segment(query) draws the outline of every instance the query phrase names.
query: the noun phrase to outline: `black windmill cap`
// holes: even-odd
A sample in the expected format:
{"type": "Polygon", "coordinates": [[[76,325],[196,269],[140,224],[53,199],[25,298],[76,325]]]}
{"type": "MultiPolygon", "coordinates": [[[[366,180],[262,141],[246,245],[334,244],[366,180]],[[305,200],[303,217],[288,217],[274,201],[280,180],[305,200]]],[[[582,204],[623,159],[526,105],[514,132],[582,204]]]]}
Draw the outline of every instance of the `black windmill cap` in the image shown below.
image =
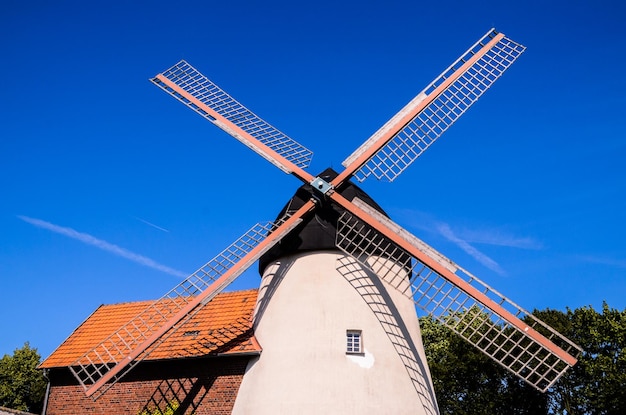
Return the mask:
{"type": "MultiPolygon", "coordinates": [[[[312,215],[308,217],[295,229],[259,259],[259,273],[262,275],[266,267],[272,262],[282,257],[300,252],[305,252],[327,250],[337,250],[335,243],[338,219],[344,211],[343,208],[326,200],[321,200],[312,215]]],[[[277,219],[283,218],[285,215],[294,213],[313,197],[316,191],[308,184],[304,184],[296,191],[294,195],[279,213],[277,219]]],[[[376,210],[388,217],[382,208],[365,192],[352,182],[348,181],[340,187],[336,189],[342,196],[351,201],[355,198],[359,198],[376,210]]],[[[331,168],[327,168],[317,176],[330,183],[339,174],[331,168]]]]}

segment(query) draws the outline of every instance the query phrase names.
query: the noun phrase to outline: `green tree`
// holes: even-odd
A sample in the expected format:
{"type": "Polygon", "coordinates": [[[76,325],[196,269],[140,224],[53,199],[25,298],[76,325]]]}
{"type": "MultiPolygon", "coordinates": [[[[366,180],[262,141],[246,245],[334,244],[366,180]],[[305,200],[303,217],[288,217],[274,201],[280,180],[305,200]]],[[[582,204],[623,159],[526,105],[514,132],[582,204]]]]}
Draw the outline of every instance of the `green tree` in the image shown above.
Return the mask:
{"type": "Polygon", "coordinates": [[[440,408],[442,414],[537,414],[572,415],[611,415],[626,414],[626,355],[624,351],[626,344],[626,310],[620,312],[603,303],[602,312],[597,312],[590,306],[564,312],[550,309],[532,312],[538,317],[582,347],[583,351],[577,364],[572,368],[545,394],[541,394],[497,365],[444,326],[431,318],[425,317],[420,319],[426,352],[440,408]]]}
{"type": "Polygon", "coordinates": [[[591,307],[583,307],[572,311],[568,309],[566,313],[553,310],[535,311],[536,315],[582,347],[583,351],[578,363],[560,380],[550,392],[551,406],[555,414],[579,415],[613,415],[626,414],[626,354],[624,349],[626,345],[626,309],[622,311],[611,308],[604,302],[600,313],[591,307]]]}
{"type": "Polygon", "coordinates": [[[430,317],[420,318],[425,349],[432,376],[439,407],[442,415],[472,415],[476,414],[511,415],[541,414],[547,412],[548,398],[513,376],[449,329],[430,317]]]}
{"type": "MultiPolygon", "coordinates": [[[[171,399],[173,400],[168,401],[163,409],[157,408],[150,409],[146,406],[138,415],[182,415],[183,412],[185,412],[185,409],[181,407],[179,401],[175,398],[171,399]]],[[[196,411],[192,411],[189,415],[194,415],[196,411]]]]}
{"type": "Polygon", "coordinates": [[[42,409],[46,386],[46,382],[41,371],[37,369],[41,359],[36,348],[31,348],[27,341],[22,348],[15,350],[13,356],[5,355],[0,361],[0,406],[21,410],[40,413],[42,409]]]}

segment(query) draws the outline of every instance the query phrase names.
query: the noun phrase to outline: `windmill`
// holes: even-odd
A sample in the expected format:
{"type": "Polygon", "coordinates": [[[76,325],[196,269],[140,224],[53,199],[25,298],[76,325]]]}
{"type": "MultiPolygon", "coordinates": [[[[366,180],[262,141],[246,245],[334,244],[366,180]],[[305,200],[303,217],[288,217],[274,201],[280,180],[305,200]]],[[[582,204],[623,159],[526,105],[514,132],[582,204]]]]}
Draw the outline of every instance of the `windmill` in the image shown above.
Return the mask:
{"type": "MultiPolygon", "coordinates": [[[[357,327],[346,327],[345,333],[350,361],[362,367],[373,364],[364,345],[387,342],[391,355],[383,358],[397,361],[399,370],[413,388],[416,402],[425,414],[438,413],[425,360],[415,311],[416,307],[431,315],[495,361],[540,391],[547,391],[576,361],[579,347],[525,310],[393,222],[350,179],[363,181],[369,177],[392,181],[412,163],[458,119],[502,74],[526,48],[491,29],[342,163],[344,170],[338,173],[328,170],[316,176],[306,172],[313,153],[252,113],[183,60],[152,79],[153,83],[244,144],[284,172],[300,179],[304,184],[274,222],[258,224],[156,302],[75,362],[70,368],[88,396],[98,396],[140,362],[234,280],[261,258],[263,275],[255,319],[255,332],[267,340],[261,360],[245,374],[240,393],[255,395],[254,388],[281,376],[280,370],[262,362],[276,332],[271,322],[290,311],[295,295],[307,296],[297,285],[302,281],[289,276],[319,268],[332,275],[324,280],[323,299],[334,297],[334,281],[343,278],[350,286],[352,295],[366,305],[368,318],[382,328],[383,335],[372,339],[357,327]],[[311,223],[325,224],[331,224],[332,242],[322,241],[322,252],[312,254],[298,244],[311,223]],[[292,293],[281,297],[276,293],[288,285],[292,293]]],[[[260,407],[268,402],[253,401],[268,392],[264,391],[252,398],[242,398],[241,407],[260,407]]],[[[356,301],[343,298],[335,299],[335,306],[350,304],[357,308],[356,301]]],[[[317,299],[308,302],[298,297],[297,302],[315,307],[317,299]]],[[[296,327],[287,327],[281,334],[298,332],[296,327]]],[[[283,355],[283,362],[294,356],[283,355]]]]}

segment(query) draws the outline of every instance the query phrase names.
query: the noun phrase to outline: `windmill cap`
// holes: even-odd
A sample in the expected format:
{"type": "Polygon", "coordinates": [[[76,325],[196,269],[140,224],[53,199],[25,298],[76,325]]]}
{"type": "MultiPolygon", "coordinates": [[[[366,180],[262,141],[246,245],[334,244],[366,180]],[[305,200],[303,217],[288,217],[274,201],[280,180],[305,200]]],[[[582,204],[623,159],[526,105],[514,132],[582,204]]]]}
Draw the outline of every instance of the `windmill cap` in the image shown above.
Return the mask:
{"type": "MultiPolygon", "coordinates": [[[[337,250],[335,243],[338,219],[345,210],[340,207],[325,200],[321,200],[315,209],[314,214],[306,217],[302,223],[267,252],[259,260],[259,272],[262,276],[265,268],[271,263],[282,257],[301,252],[305,252],[329,250],[337,250]]],[[[310,200],[315,191],[308,183],[298,188],[294,195],[279,213],[277,219],[283,218],[287,214],[292,214],[310,200]]],[[[357,197],[381,213],[388,217],[382,208],[368,195],[354,183],[348,181],[336,190],[345,198],[351,201],[357,197]]],[[[317,176],[329,182],[339,175],[331,168],[327,168],[317,176]]]]}

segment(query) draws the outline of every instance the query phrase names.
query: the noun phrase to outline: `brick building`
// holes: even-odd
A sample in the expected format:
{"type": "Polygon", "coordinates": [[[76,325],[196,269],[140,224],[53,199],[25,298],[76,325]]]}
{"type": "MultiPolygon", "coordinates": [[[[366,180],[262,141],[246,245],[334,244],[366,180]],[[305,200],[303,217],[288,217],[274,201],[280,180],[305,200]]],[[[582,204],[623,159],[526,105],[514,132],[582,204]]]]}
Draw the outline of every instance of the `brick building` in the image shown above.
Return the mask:
{"type": "Polygon", "coordinates": [[[149,415],[167,413],[175,409],[177,414],[230,414],[249,359],[260,354],[261,349],[253,334],[251,322],[257,296],[257,290],[247,290],[220,294],[182,327],[154,350],[149,357],[137,365],[133,370],[96,399],[86,397],[84,391],[69,369],[72,364],[122,325],[150,305],[148,301],[99,306],[39,367],[46,371],[50,384],[49,392],[46,398],[45,415],[88,414],[126,414],[149,415]]]}

